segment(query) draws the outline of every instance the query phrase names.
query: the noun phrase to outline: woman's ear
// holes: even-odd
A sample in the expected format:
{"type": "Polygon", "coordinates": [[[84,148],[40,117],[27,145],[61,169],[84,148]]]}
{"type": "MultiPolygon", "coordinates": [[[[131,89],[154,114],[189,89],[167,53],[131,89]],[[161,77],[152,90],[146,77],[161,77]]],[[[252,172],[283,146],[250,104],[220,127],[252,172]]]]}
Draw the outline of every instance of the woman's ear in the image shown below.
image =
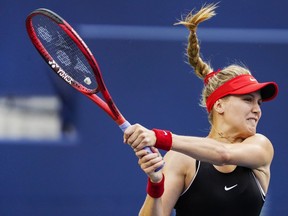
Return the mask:
{"type": "Polygon", "coordinates": [[[217,112],[219,114],[223,114],[225,109],[225,104],[224,100],[220,99],[219,99],[215,102],[214,107],[215,112],[217,112]]]}

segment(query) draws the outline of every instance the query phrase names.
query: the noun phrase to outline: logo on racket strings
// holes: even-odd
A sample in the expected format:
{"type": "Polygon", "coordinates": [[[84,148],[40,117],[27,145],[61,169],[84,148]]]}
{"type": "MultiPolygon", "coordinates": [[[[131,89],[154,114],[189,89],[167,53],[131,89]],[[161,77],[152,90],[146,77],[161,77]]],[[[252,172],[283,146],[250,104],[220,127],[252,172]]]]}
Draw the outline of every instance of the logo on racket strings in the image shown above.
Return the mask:
{"type": "Polygon", "coordinates": [[[71,77],[62,70],[54,60],[50,61],[48,61],[48,63],[55,72],[62,78],[67,82],[72,85],[72,81],[73,81],[72,77],[71,77]]]}

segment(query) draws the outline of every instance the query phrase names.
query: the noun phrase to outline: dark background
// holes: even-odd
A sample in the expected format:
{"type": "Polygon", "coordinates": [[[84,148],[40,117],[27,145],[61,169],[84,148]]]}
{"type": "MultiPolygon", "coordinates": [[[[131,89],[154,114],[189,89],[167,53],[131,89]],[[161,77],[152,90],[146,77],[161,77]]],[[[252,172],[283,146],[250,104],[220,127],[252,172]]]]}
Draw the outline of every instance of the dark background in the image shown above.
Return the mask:
{"type": "MultiPolygon", "coordinates": [[[[128,0],[122,1],[112,0],[100,1],[96,0],[44,1],[17,1],[0,0],[1,50],[0,54],[1,64],[0,96],[46,96],[67,93],[70,115],[78,133],[74,140],[64,139],[51,142],[21,140],[15,141],[2,140],[0,147],[0,216],[48,216],[137,215],[145,196],[146,176],[139,168],[132,150],[122,142],[122,133],[114,122],[89,100],[68,86],[58,89],[49,77],[51,71],[38,54],[28,38],[25,28],[25,17],[36,8],[44,7],[53,10],[67,20],[83,37],[99,62],[107,86],[117,105],[127,119],[132,123],[138,122],[148,127],[165,128],[179,134],[205,136],[209,130],[206,112],[198,106],[203,83],[193,74],[193,70],[186,63],[184,51],[188,32],[182,27],[172,25],[193,8],[199,9],[203,3],[212,1],[180,0],[176,1],[140,0],[136,1],[128,0]],[[122,26],[130,26],[131,32],[114,31],[110,37],[90,36],[80,31],[84,24],[122,26]],[[175,38],[163,32],[156,37],[143,34],[141,38],[137,38],[132,35],[141,33],[132,30],[135,26],[147,29],[154,27],[166,27],[179,35],[175,38]]],[[[216,69],[235,62],[242,62],[247,65],[259,81],[276,81],[279,85],[280,90],[278,98],[270,103],[264,103],[262,108],[263,114],[257,131],[266,135],[274,143],[275,155],[271,169],[272,175],[268,196],[263,215],[275,215],[279,216],[288,214],[287,149],[286,137],[287,129],[287,55],[288,41],[287,16],[288,0],[271,1],[224,0],[220,2],[216,17],[200,25],[199,32],[203,57],[216,69]],[[227,30],[228,34],[218,34],[222,30],[227,30]],[[238,34],[232,34],[236,28],[238,34]]]]}

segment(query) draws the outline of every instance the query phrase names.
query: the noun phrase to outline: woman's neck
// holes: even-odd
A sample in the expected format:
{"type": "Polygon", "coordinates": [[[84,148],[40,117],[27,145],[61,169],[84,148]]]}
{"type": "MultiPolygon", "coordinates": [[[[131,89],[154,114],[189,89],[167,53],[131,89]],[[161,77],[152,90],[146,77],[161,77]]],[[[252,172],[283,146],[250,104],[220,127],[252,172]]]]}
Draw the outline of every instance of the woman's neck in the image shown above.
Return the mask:
{"type": "Polygon", "coordinates": [[[237,134],[234,134],[230,132],[229,131],[222,128],[217,128],[213,126],[212,127],[209,133],[208,137],[211,138],[212,138],[218,141],[226,143],[232,143],[230,144],[243,141],[243,139],[238,137],[237,134]]]}

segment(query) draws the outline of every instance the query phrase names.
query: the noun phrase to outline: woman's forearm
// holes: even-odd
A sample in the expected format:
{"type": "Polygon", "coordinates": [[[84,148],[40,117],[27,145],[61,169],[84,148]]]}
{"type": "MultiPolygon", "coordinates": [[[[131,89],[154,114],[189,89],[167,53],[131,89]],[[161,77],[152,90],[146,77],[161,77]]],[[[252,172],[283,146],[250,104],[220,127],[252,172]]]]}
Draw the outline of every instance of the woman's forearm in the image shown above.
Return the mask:
{"type": "Polygon", "coordinates": [[[147,195],[144,203],[139,213],[139,216],[161,216],[165,215],[163,213],[162,198],[153,198],[148,195],[147,195]]]}
{"type": "Polygon", "coordinates": [[[192,157],[198,160],[206,161],[212,163],[216,165],[223,165],[228,160],[227,151],[227,150],[224,144],[215,140],[209,138],[203,137],[184,136],[172,134],[173,137],[172,150],[179,152],[192,157]]]}

